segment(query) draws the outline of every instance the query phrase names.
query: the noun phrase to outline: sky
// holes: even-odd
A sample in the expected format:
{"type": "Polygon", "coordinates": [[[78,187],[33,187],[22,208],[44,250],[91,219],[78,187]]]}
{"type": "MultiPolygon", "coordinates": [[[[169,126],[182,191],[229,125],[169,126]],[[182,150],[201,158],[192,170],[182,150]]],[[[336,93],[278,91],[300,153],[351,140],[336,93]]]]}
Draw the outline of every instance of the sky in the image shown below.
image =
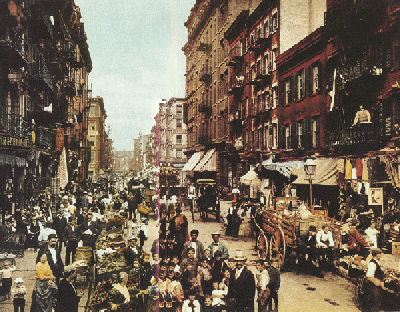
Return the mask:
{"type": "Polygon", "coordinates": [[[92,84],[92,97],[98,96],[103,97],[107,116],[106,125],[110,125],[110,137],[114,141],[113,146],[115,151],[133,150],[133,139],[139,137],[139,132],[148,135],[155,124],[154,118],[158,110],[158,103],[163,99],[185,96],[185,58],[182,48],[187,41],[187,30],[184,25],[196,0],[75,0],[76,5],[80,7],[88,42],[93,65],[93,69],[89,76],[89,88],[92,84]]]}

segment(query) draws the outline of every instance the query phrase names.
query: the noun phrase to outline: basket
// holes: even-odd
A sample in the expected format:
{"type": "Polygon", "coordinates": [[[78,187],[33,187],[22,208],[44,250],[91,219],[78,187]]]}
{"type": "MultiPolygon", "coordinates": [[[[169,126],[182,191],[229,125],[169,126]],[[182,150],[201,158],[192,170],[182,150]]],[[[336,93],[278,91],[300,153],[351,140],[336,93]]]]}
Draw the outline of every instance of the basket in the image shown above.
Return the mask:
{"type": "Polygon", "coordinates": [[[77,247],[74,261],[85,260],[88,264],[91,263],[92,263],[92,250],[90,247],[86,246],[81,246],[83,247],[77,247]]]}
{"type": "Polygon", "coordinates": [[[151,208],[144,205],[139,205],[138,207],[138,211],[143,214],[149,214],[151,210],[151,208]]]}

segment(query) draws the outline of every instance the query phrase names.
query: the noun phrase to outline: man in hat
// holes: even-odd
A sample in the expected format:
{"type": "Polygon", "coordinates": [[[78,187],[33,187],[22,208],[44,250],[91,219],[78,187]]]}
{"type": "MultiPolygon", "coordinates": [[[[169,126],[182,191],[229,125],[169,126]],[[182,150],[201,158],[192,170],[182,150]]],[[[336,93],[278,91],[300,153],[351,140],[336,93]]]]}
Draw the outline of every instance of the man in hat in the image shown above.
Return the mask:
{"type": "Polygon", "coordinates": [[[59,211],[58,209],[56,216],[53,221],[53,227],[59,239],[58,242],[58,248],[60,251],[61,253],[62,248],[62,244],[66,241],[65,236],[65,229],[68,223],[68,221],[64,215],[64,212],[61,208],[59,211]]]}
{"type": "Polygon", "coordinates": [[[124,251],[124,255],[127,265],[131,266],[132,265],[133,265],[135,259],[139,259],[140,258],[142,254],[142,250],[137,244],[137,238],[135,237],[133,237],[128,240],[128,244],[129,246],[124,251]]]}
{"type": "Polygon", "coordinates": [[[76,253],[76,249],[78,246],[78,228],[76,224],[76,218],[71,218],[70,222],[65,228],[66,248],[66,258],[65,263],[68,267],[71,261],[71,256],[73,261],[74,258],[76,253]]]}
{"type": "Polygon", "coordinates": [[[186,257],[188,249],[191,248],[193,248],[195,253],[195,258],[202,260],[204,257],[204,248],[203,244],[199,241],[198,242],[198,237],[199,231],[195,229],[190,232],[191,239],[192,240],[186,243],[185,243],[182,254],[183,259],[185,257],[186,257]]]}
{"type": "Polygon", "coordinates": [[[39,247],[42,247],[46,245],[48,240],[48,237],[52,234],[56,235],[56,230],[55,230],[52,228],[53,224],[51,221],[49,221],[45,224],[47,225],[41,229],[38,236],[38,241],[39,247]]]}
{"type": "Polygon", "coordinates": [[[317,231],[315,226],[311,225],[309,228],[308,232],[300,236],[300,239],[298,243],[298,249],[300,258],[304,259],[304,257],[310,261],[312,261],[314,265],[317,265],[316,261],[317,253],[317,249],[316,245],[317,243],[316,239],[317,231]]]}
{"type": "Polygon", "coordinates": [[[189,241],[188,240],[188,221],[186,217],[182,212],[181,208],[177,206],[176,211],[176,215],[170,220],[169,231],[171,235],[173,235],[177,246],[177,250],[178,254],[182,254],[185,242],[189,241]]]}
{"type": "Polygon", "coordinates": [[[78,306],[80,301],[80,297],[78,296],[73,284],[76,278],[76,271],[75,266],[69,265],[64,268],[64,278],[60,280],[60,282],[58,286],[57,301],[54,311],[57,312],[78,312],[78,306]]]}
{"type": "Polygon", "coordinates": [[[228,249],[224,244],[220,242],[220,238],[221,234],[218,232],[211,234],[213,241],[214,242],[210,244],[208,248],[210,249],[211,255],[211,259],[215,259],[214,255],[217,250],[219,250],[220,251],[222,255],[221,258],[222,260],[226,260],[229,258],[229,254],[228,249]]]}
{"type": "Polygon", "coordinates": [[[255,280],[253,273],[247,268],[246,263],[247,258],[243,256],[243,251],[238,250],[236,255],[234,259],[236,264],[236,269],[231,273],[230,278],[228,290],[227,299],[235,299],[235,305],[236,311],[254,311],[254,300],[256,287],[255,280]]]}
{"type": "Polygon", "coordinates": [[[88,212],[86,216],[86,221],[79,225],[78,231],[79,235],[82,239],[84,244],[84,246],[88,246],[94,248],[95,242],[98,234],[100,233],[101,229],[97,222],[92,220],[94,215],[90,212],[88,212]]]}
{"type": "Polygon", "coordinates": [[[368,294],[364,302],[368,309],[368,311],[379,311],[381,307],[381,294],[380,289],[384,284],[384,273],[381,267],[379,262],[382,254],[382,250],[378,248],[373,248],[371,252],[372,259],[369,261],[366,276],[367,280],[366,289],[365,293],[368,294]]]}

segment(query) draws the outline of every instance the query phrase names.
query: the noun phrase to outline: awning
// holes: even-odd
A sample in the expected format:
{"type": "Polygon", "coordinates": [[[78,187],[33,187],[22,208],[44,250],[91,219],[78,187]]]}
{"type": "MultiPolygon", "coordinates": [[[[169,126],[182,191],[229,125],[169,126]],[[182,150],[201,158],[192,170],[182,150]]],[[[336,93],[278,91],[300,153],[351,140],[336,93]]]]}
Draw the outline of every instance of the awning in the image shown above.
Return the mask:
{"type": "Polygon", "coordinates": [[[277,163],[273,162],[273,158],[271,157],[272,158],[263,161],[262,163],[263,167],[269,170],[276,171],[278,172],[287,178],[291,178],[290,177],[292,173],[292,169],[295,168],[303,167],[305,162],[301,161],[294,161],[280,162],[282,163],[277,162],[277,163]]]}
{"type": "Polygon", "coordinates": [[[196,166],[193,170],[194,171],[216,171],[217,153],[215,147],[214,149],[208,150],[201,160],[200,160],[196,166]]]}
{"type": "Polygon", "coordinates": [[[261,185],[261,181],[258,177],[257,173],[253,170],[249,170],[244,176],[240,177],[240,182],[246,185],[258,186],[261,185]]]}
{"type": "Polygon", "coordinates": [[[205,153],[201,151],[199,152],[194,153],[188,161],[184,166],[182,169],[182,171],[192,171],[196,165],[197,165],[201,158],[204,154],[205,153]]]}
{"type": "MultiPolygon", "coordinates": [[[[338,169],[337,166],[338,160],[335,158],[323,158],[321,159],[316,159],[316,173],[312,180],[312,184],[330,186],[334,186],[338,185],[337,178],[338,169]]],[[[303,168],[297,170],[296,174],[299,177],[292,184],[308,184],[310,183],[306,174],[303,168]]]]}

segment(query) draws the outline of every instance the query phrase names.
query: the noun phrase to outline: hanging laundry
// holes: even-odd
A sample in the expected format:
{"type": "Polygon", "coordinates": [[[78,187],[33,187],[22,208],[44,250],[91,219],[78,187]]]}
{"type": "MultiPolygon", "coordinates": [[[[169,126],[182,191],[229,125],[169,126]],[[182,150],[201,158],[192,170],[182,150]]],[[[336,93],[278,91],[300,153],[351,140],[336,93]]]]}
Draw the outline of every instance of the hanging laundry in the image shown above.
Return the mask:
{"type": "Polygon", "coordinates": [[[346,159],[345,174],[345,179],[350,180],[352,179],[352,167],[350,159],[346,159]]]}
{"type": "Polygon", "coordinates": [[[363,170],[363,166],[362,159],[356,159],[356,175],[357,179],[361,179],[362,177],[363,170]]]}
{"type": "Polygon", "coordinates": [[[362,167],[363,165],[362,174],[362,180],[364,181],[368,181],[368,158],[363,158],[362,161],[362,167]]]}

